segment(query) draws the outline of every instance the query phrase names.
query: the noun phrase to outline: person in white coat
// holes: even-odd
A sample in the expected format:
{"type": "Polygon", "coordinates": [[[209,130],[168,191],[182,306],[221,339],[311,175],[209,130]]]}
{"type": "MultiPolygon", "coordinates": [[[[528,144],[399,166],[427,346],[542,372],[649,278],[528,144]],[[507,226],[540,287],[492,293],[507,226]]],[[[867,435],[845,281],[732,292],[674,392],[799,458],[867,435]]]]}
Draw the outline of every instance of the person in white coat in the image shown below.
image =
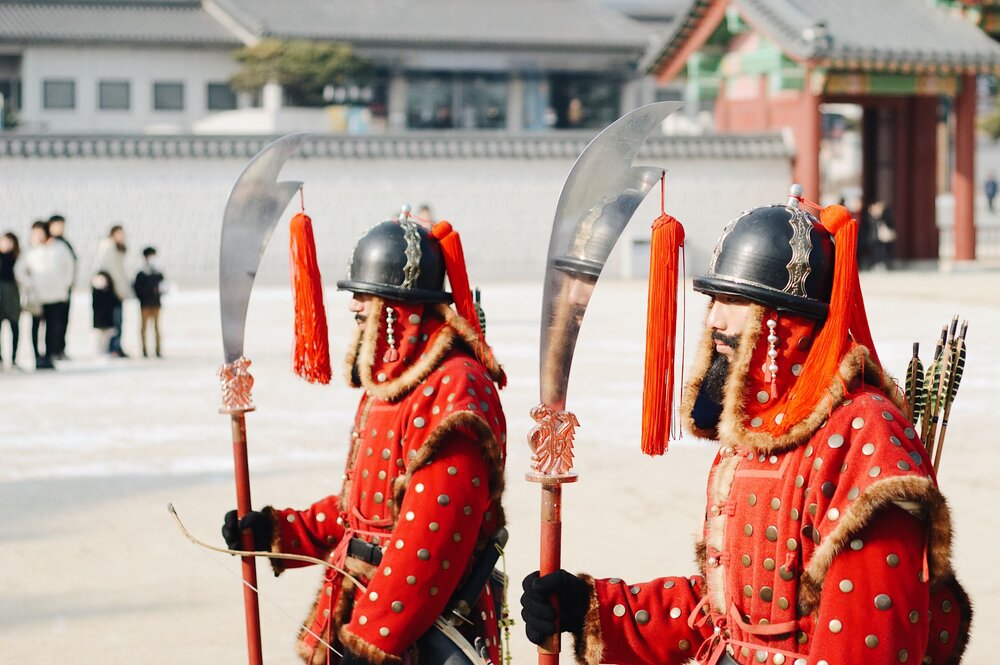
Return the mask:
{"type": "Polygon", "coordinates": [[[100,242],[99,250],[98,272],[105,272],[110,276],[114,290],[119,301],[114,311],[114,331],[110,339],[108,351],[113,357],[126,357],[121,346],[122,324],[122,303],[132,296],[131,286],[125,270],[125,258],[127,249],[123,227],[115,224],[110,230],[109,235],[100,242]]]}
{"type": "Polygon", "coordinates": [[[47,222],[37,221],[32,225],[31,236],[32,245],[15,267],[16,278],[26,291],[26,299],[41,308],[41,320],[45,325],[45,348],[43,352],[37,343],[37,325],[33,326],[35,338],[36,369],[53,369],[52,350],[58,348],[63,335],[59,308],[72,284],[74,276],[74,259],[64,243],[54,241],[49,232],[47,222]]]}

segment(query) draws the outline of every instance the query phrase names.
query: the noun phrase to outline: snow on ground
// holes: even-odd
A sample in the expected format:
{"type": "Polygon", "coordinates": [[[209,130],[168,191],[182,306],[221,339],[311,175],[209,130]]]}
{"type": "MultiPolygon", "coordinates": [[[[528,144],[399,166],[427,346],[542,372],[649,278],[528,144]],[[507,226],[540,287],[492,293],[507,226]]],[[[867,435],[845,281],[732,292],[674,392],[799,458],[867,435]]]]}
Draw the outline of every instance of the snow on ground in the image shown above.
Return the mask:
{"type": "MultiPolygon", "coordinates": [[[[74,300],[67,361],[55,373],[7,372],[0,374],[0,506],[0,663],[245,663],[238,567],[232,558],[200,551],[181,537],[164,510],[171,501],[194,533],[216,544],[222,514],[234,504],[228,419],[218,414],[219,388],[215,372],[222,358],[216,293],[206,290],[172,292],[163,307],[164,359],[138,359],[138,309],[127,309],[125,346],[132,359],[108,361],[96,356],[87,296],[74,300]]],[[[673,445],[665,457],[649,461],[637,451],[646,287],[640,282],[609,282],[599,285],[584,323],[570,385],[569,405],[582,422],[576,449],[580,483],[566,488],[564,563],[568,569],[635,579],[693,572],[691,542],[703,508],[704,474],[712,456],[712,447],[689,439],[673,445]]],[[[987,628],[1000,620],[1000,576],[991,560],[1000,518],[994,508],[1000,501],[997,394],[1000,389],[1000,273],[905,273],[866,274],[864,284],[874,336],[884,363],[900,375],[915,340],[929,353],[939,327],[957,312],[971,320],[968,368],[953,415],[940,480],[956,515],[956,569],[977,603],[976,626],[967,662],[987,662],[999,644],[987,628]]],[[[270,288],[253,293],[246,342],[258,411],[246,416],[255,504],[304,505],[339,489],[348,433],[357,397],[337,376],[330,386],[309,386],[289,372],[291,305],[287,290],[270,288]]],[[[510,435],[507,506],[511,533],[507,564],[516,585],[537,561],[538,488],[520,480],[528,462],[523,437],[532,424],[526,413],[537,401],[537,350],[540,290],[534,283],[485,286],[490,338],[511,379],[503,395],[510,435]]],[[[296,626],[310,605],[319,576],[312,570],[293,571],[275,581],[261,564],[262,620],[267,663],[297,663],[292,647],[296,626]]],[[[327,296],[335,374],[352,324],[346,311],[347,297],[330,289],[327,296]]],[[[687,350],[693,351],[703,319],[704,298],[688,293],[687,350]]],[[[534,660],[518,625],[512,637],[516,662],[534,660]]],[[[28,335],[23,333],[20,362],[30,366],[28,335]]],[[[509,595],[516,616],[519,591],[509,595]]]]}

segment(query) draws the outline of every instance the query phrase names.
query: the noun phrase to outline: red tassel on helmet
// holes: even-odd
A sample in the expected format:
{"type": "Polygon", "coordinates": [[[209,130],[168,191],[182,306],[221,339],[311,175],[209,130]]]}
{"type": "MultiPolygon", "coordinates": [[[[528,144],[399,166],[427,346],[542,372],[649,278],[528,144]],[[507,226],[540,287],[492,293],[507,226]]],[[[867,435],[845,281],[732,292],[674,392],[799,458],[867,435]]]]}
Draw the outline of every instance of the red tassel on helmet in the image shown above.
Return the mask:
{"type": "Polygon", "coordinates": [[[448,221],[440,221],[432,229],[432,235],[439,240],[444,255],[447,273],[456,309],[461,316],[473,327],[480,342],[484,343],[483,335],[469,285],[464,254],[459,234],[453,228],[448,221]]]}
{"type": "MultiPolygon", "coordinates": [[[[448,221],[440,221],[433,226],[431,233],[440,243],[443,252],[447,274],[456,310],[476,333],[477,343],[475,353],[481,359],[488,359],[487,365],[495,364],[491,350],[486,343],[470,288],[461,238],[448,221]]],[[[503,376],[498,383],[502,389],[507,381],[503,376]]]]}
{"type": "Polygon", "coordinates": [[[295,310],[294,320],[295,338],[293,365],[294,372],[309,382],[327,384],[331,378],[328,332],[323,296],[321,278],[316,253],[311,220],[308,216],[300,212],[293,217],[290,224],[290,268],[295,310]]]}
{"type": "Polygon", "coordinates": [[[835,261],[829,311],[821,332],[817,336],[792,393],[786,396],[783,408],[785,415],[780,424],[776,423],[768,428],[772,434],[779,435],[811,414],[819,402],[827,395],[830,384],[839,374],[840,363],[849,349],[852,340],[866,347],[873,362],[880,366],[870,331],[858,276],[857,255],[858,225],[844,206],[833,205],[822,208],[820,218],[822,225],[833,235],[835,247],[835,261]]]}
{"type": "Polygon", "coordinates": [[[652,231],[647,309],[647,324],[641,443],[643,452],[650,455],[662,455],[667,449],[667,443],[670,436],[673,407],[679,270],[679,255],[684,245],[684,229],[680,222],[664,212],[653,222],[652,231]]]}

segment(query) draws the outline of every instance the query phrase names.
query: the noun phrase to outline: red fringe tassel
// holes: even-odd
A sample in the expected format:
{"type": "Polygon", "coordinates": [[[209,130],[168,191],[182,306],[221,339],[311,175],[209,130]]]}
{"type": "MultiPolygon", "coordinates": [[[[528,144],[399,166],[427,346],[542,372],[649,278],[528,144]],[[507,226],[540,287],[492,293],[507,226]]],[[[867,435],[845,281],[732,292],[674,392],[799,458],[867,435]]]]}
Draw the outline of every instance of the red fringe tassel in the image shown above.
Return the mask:
{"type": "Polygon", "coordinates": [[[832,380],[839,375],[840,364],[852,341],[867,347],[875,364],[879,362],[870,331],[858,276],[857,255],[858,225],[844,206],[833,205],[822,208],[820,215],[821,224],[834,236],[835,250],[835,262],[829,311],[825,324],[816,339],[792,393],[786,394],[782,423],[768,426],[772,434],[781,435],[792,426],[809,416],[827,393],[832,380]]]}
{"type": "MultiPolygon", "coordinates": [[[[433,226],[432,234],[440,243],[444,256],[447,272],[456,310],[476,332],[477,342],[476,355],[481,358],[492,358],[492,352],[486,343],[483,331],[482,331],[469,284],[465,258],[460,236],[448,221],[440,221],[433,226]]],[[[502,389],[506,382],[505,376],[499,383],[502,389]]]]}
{"type": "Polygon", "coordinates": [[[298,213],[292,219],[290,225],[290,266],[295,312],[294,318],[295,340],[293,366],[294,372],[311,383],[328,384],[331,378],[328,332],[323,296],[321,278],[317,259],[311,219],[303,213],[298,213]]]}
{"type": "Polygon", "coordinates": [[[680,222],[665,212],[653,222],[652,231],[647,311],[647,328],[641,441],[643,452],[653,456],[663,454],[667,449],[673,411],[679,268],[679,254],[684,242],[684,229],[680,222]]]}

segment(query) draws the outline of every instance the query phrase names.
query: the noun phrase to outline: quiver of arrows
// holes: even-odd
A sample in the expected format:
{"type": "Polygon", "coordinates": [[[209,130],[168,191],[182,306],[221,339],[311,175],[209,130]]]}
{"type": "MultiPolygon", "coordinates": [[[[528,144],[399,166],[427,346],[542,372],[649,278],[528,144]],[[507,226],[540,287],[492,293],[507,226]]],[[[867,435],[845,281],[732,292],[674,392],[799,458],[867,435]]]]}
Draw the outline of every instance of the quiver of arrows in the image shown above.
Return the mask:
{"type": "Polygon", "coordinates": [[[919,343],[913,343],[913,354],[906,372],[905,390],[907,413],[921,437],[936,473],[939,467],[951,409],[963,375],[966,357],[965,339],[969,322],[963,321],[959,329],[957,315],[950,324],[943,327],[935,348],[934,356],[926,371],[919,357],[919,343]]]}

